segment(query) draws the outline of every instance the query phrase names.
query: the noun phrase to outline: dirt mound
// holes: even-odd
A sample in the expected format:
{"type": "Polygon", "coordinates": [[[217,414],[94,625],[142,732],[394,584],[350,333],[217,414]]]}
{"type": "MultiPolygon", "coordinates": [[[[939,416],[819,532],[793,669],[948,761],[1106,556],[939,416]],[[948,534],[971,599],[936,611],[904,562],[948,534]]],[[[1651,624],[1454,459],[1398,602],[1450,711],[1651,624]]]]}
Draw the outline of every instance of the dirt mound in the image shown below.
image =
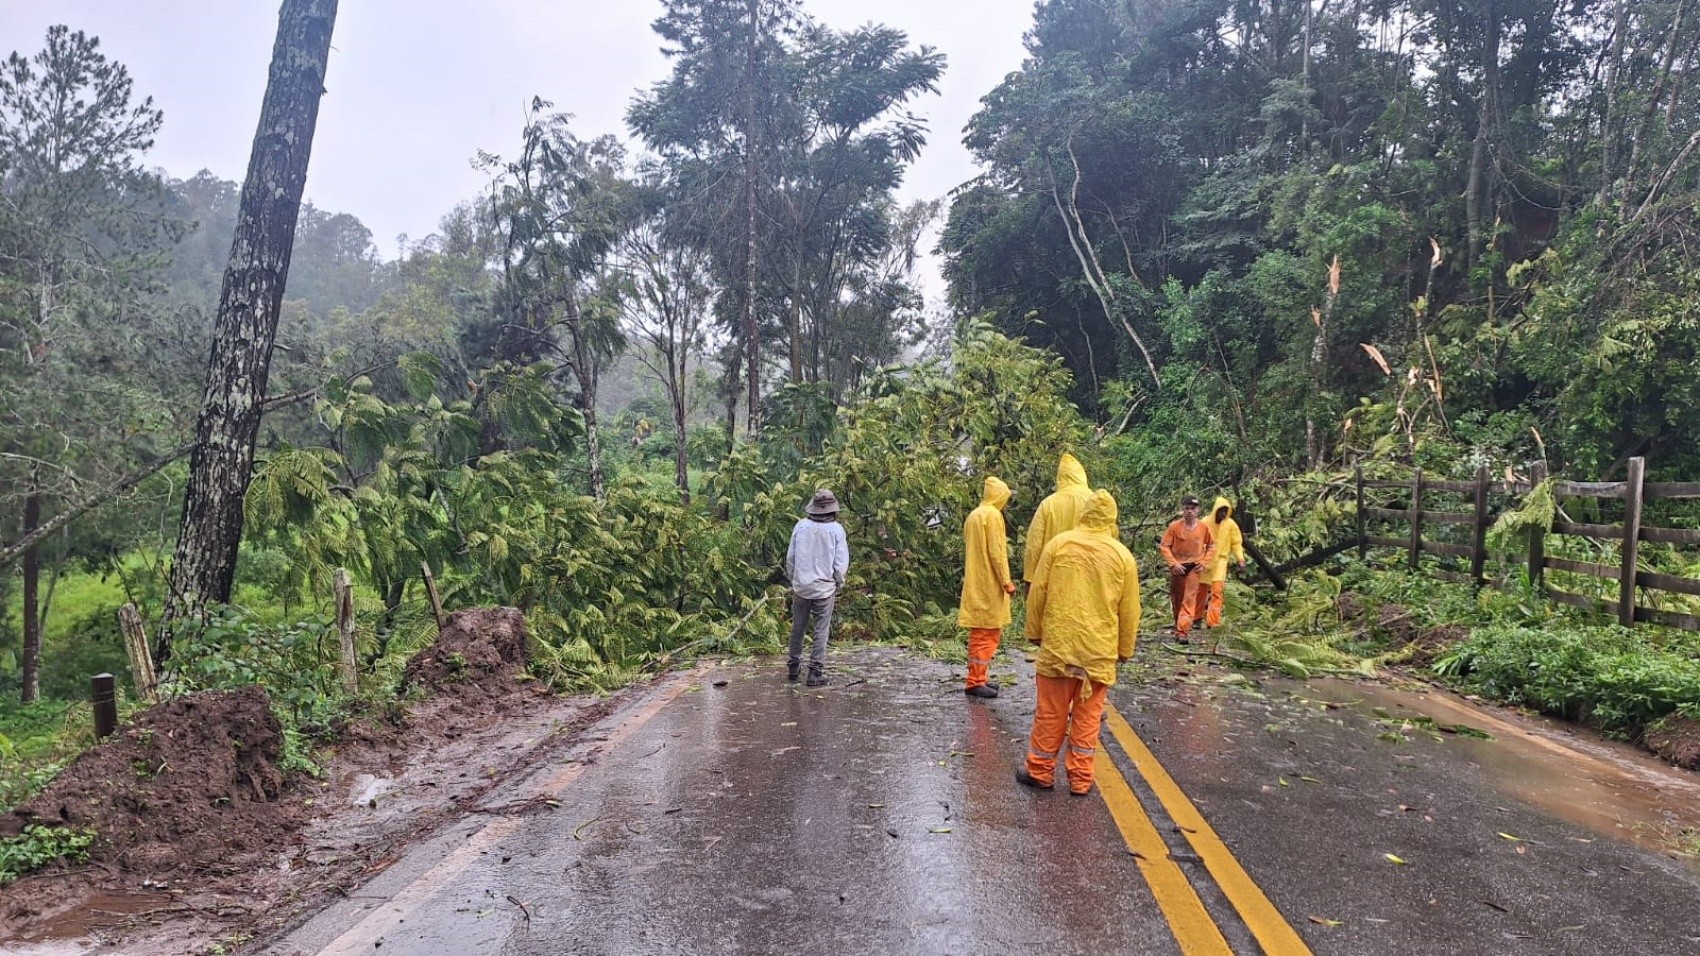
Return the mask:
{"type": "Polygon", "coordinates": [[[459,696],[477,695],[482,696],[512,694],[524,678],[527,661],[527,629],[523,613],[515,608],[496,607],[461,610],[451,614],[434,643],[414,656],[405,667],[401,686],[404,691],[422,686],[440,695],[459,696]]]}
{"type": "Polygon", "coordinates": [[[1340,594],[1336,600],[1338,615],[1343,622],[1349,622],[1357,620],[1363,617],[1366,611],[1363,599],[1357,594],[1350,592],[1345,592],[1340,594]]]}
{"type": "Polygon", "coordinates": [[[1652,726],[1644,736],[1644,744],[1656,754],[1674,765],[1691,770],[1700,770],[1700,721],[1677,717],[1669,717],[1652,726]]]}
{"type": "Polygon", "coordinates": [[[144,711],[112,738],[83,753],[40,794],[0,820],[0,835],[15,835],[31,824],[93,828],[98,835],[90,852],[93,859],[133,873],[161,876],[184,870],[216,873],[237,872],[250,864],[255,854],[277,850],[302,823],[304,813],[298,801],[284,800],[284,776],[277,766],[284,739],[264,689],[253,686],[238,690],[190,694],[144,711]]]}

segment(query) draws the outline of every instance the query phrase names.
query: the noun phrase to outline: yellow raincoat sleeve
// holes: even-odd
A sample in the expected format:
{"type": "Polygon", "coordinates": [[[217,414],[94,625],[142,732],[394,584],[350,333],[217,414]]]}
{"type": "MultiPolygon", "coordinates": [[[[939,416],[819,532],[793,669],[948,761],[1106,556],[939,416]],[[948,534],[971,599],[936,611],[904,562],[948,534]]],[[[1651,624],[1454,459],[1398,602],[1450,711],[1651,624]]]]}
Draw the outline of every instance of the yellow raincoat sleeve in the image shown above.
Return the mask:
{"type": "Polygon", "coordinates": [[[1051,563],[1046,559],[1054,558],[1054,552],[1049,548],[1040,555],[1036,566],[1032,569],[1030,578],[1031,588],[1027,597],[1025,632],[1026,637],[1035,642],[1041,642],[1043,638],[1043,620],[1049,596],[1049,580],[1051,563]]]}
{"type": "Polygon", "coordinates": [[[1139,572],[1136,560],[1129,554],[1126,561],[1127,570],[1118,610],[1119,637],[1118,656],[1124,660],[1130,658],[1135,650],[1138,629],[1142,613],[1139,572]]]}
{"type": "Polygon", "coordinates": [[[1001,589],[1014,583],[1009,566],[1006,523],[1001,511],[991,518],[984,542],[985,562],[993,571],[996,585],[1001,589]]]}
{"type": "Polygon", "coordinates": [[[1024,572],[1023,579],[1030,584],[1034,584],[1044,545],[1051,536],[1048,532],[1048,510],[1043,503],[1036,511],[1028,529],[1024,544],[1022,564],[1024,572]]]}

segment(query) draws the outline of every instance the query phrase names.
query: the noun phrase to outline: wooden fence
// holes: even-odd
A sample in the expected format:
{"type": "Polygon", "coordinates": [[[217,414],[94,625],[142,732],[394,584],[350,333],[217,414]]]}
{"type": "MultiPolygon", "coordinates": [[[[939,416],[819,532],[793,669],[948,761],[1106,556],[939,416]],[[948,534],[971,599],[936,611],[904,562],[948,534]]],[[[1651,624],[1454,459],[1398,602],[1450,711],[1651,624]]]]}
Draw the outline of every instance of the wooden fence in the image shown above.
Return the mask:
{"type": "MultiPolygon", "coordinates": [[[[1638,605],[1639,589],[1700,596],[1700,580],[1639,569],[1639,549],[1642,541],[1700,547],[1700,530],[1646,526],[1642,521],[1645,502],[1664,499],[1700,499],[1700,482],[1646,482],[1644,458],[1632,458],[1627,480],[1612,482],[1554,481],[1552,490],[1557,504],[1580,498],[1623,501],[1623,520],[1617,524],[1593,524],[1568,521],[1561,515],[1554,520],[1550,534],[1577,536],[1620,544],[1620,560],[1616,566],[1546,555],[1547,532],[1535,528],[1528,535],[1526,563],[1529,577],[1548,599],[1588,610],[1598,610],[1611,602],[1551,587],[1546,580],[1547,569],[1618,581],[1616,616],[1625,627],[1644,621],[1700,632],[1700,616],[1638,605]]],[[[1370,547],[1396,548],[1406,552],[1411,569],[1419,569],[1424,553],[1469,560],[1469,574],[1433,569],[1438,578],[1482,586],[1489,583],[1484,576],[1487,559],[1486,534],[1496,516],[1495,497],[1509,507],[1547,478],[1543,464],[1534,465],[1529,481],[1492,481],[1484,466],[1471,481],[1428,479],[1416,468],[1410,481],[1365,480],[1360,466],[1356,476],[1356,537],[1360,558],[1367,558],[1370,547]],[[1468,543],[1424,538],[1426,529],[1449,525],[1466,526],[1468,543]],[[1398,536],[1370,533],[1370,522],[1405,524],[1405,533],[1398,536]],[[1433,497],[1442,494],[1465,499],[1457,510],[1438,510],[1433,497]],[[1395,490],[1407,508],[1374,507],[1370,498],[1388,498],[1395,490]]]]}

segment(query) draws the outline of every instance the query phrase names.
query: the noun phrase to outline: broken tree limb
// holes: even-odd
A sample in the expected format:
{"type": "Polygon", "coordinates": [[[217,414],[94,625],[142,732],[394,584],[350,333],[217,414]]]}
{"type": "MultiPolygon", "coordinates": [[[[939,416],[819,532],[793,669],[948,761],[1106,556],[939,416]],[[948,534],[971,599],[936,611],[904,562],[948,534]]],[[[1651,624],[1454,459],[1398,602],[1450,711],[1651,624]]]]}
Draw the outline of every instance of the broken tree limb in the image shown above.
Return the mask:
{"type": "Polygon", "coordinates": [[[74,504],[0,552],[0,568],[9,565],[41,541],[89,511],[135,487],[173,462],[190,453],[194,446],[190,444],[179,447],[153,462],[74,504]]]}

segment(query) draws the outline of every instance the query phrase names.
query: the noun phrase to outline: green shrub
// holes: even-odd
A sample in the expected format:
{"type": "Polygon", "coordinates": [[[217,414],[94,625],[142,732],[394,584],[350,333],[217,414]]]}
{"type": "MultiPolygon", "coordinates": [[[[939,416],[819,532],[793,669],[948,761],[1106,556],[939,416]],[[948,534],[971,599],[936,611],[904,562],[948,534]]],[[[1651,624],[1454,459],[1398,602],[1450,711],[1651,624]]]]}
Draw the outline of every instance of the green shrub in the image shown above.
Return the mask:
{"type": "Polygon", "coordinates": [[[1492,625],[1479,628],[1451,654],[1436,663],[1437,670],[1457,677],[1465,686],[1488,696],[1574,720],[1585,720],[1614,735],[1636,736],[1651,722],[1668,715],[1700,716],[1700,661],[1695,661],[1693,647],[1663,647],[1641,632],[1616,627],[1573,624],[1563,627],[1537,629],[1519,625],[1492,625]]]}
{"type": "Polygon", "coordinates": [[[76,828],[30,825],[18,836],[0,840],[0,885],[5,885],[20,877],[57,861],[86,862],[95,834],[93,830],[76,828]]]}

